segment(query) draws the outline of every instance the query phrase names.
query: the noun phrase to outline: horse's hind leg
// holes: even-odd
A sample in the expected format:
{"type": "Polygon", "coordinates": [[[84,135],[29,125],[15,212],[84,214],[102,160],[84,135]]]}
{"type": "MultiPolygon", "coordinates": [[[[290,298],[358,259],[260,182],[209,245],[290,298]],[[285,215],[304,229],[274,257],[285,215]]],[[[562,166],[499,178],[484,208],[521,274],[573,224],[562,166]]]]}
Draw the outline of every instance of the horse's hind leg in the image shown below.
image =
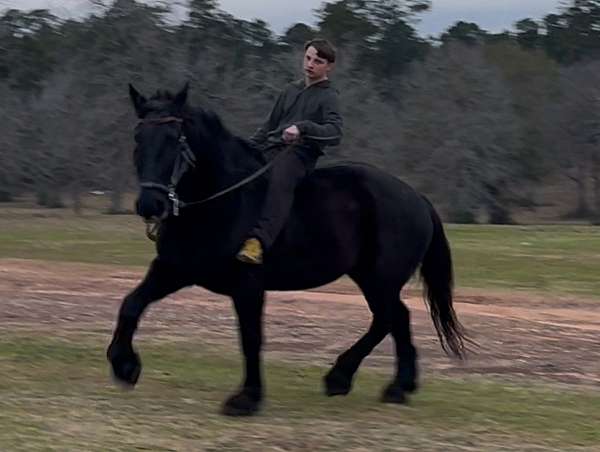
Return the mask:
{"type": "Polygon", "coordinates": [[[325,377],[326,391],[328,395],[346,394],[350,391],[354,375],[363,359],[391,332],[395,341],[396,353],[396,375],[393,381],[383,393],[382,400],[389,403],[405,403],[405,393],[415,391],[417,387],[417,354],[411,338],[409,311],[399,297],[401,285],[397,283],[389,284],[382,282],[366,282],[360,278],[354,278],[362,290],[373,314],[373,319],[370,330],[356,343],[339,357],[331,370],[325,377]]]}
{"type": "Polygon", "coordinates": [[[417,364],[417,352],[412,342],[410,326],[410,316],[407,306],[397,297],[394,299],[388,299],[386,314],[394,340],[396,349],[396,374],[394,379],[385,390],[382,397],[382,401],[388,403],[405,403],[405,393],[413,393],[417,388],[418,371],[417,364]]]}
{"type": "Polygon", "coordinates": [[[125,297],[120,309],[117,324],[112,341],[107,350],[107,357],[111,364],[114,377],[120,382],[132,386],[136,384],[141,371],[141,363],[138,355],[133,348],[132,341],[140,318],[149,304],[162,298],[180,289],[186,285],[181,277],[155,258],[152,263],[147,275],[137,288],[125,297]]]}
{"type": "Polygon", "coordinates": [[[383,319],[378,316],[374,316],[370,327],[366,334],[359,339],[352,347],[340,355],[332,368],[324,378],[326,395],[330,396],[341,395],[346,395],[350,392],[354,375],[363,359],[384,339],[388,332],[388,330],[383,319]]]}
{"type": "Polygon", "coordinates": [[[389,323],[385,317],[385,297],[376,285],[367,283],[358,278],[353,278],[357,283],[363,292],[373,316],[369,330],[351,347],[337,358],[336,362],[332,368],[324,378],[325,384],[325,391],[328,396],[345,395],[350,392],[353,378],[361,363],[365,357],[369,355],[374,348],[385,338],[390,331],[389,323]]]}

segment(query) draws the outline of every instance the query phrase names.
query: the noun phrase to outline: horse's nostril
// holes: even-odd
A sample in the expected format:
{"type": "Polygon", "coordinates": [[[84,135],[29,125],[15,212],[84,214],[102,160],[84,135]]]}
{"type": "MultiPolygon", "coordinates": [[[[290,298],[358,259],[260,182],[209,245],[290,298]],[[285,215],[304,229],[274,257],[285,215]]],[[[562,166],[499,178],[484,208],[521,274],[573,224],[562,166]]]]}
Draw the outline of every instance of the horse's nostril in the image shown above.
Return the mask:
{"type": "Polygon", "coordinates": [[[159,193],[154,193],[151,191],[147,191],[143,190],[136,202],[136,211],[138,215],[146,219],[157,218],[163,217],[168,207],[168,201],[159,193]]]}

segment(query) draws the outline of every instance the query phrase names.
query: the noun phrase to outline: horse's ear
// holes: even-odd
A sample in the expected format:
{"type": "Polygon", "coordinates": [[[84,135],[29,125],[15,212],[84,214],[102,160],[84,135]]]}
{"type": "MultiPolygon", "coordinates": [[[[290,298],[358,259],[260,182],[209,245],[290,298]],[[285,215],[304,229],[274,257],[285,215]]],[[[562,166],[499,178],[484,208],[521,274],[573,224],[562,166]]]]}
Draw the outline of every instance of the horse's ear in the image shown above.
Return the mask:
{"type": "Polygon", "coordinates": [[[185,105],[187,101],[189,88],[189,82],[186,82],[184,86],[181,91],[178,92],[175,97],[174,102],[177,108],[181,110],[185,105]]]}
{"type": "Polygon", "coordinates": [[[141,118],[143,114],[143,107],[147,100],[144,96],[139,93],[134,86],[130,82],[129,87],[129,94],[137,115],[141,118]]]}

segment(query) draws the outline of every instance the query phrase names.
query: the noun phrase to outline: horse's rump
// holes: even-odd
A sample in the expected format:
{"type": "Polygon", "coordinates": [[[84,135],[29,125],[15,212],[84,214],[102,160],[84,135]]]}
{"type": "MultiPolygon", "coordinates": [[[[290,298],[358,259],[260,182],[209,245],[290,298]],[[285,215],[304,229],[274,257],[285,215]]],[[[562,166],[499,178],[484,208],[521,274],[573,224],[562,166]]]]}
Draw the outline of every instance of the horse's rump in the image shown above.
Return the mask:
{"type": "MultiPolygon", "coordinates": [[[[389,264],[392,274],[396,263],[412,254],[411,250],[425,250],[431,237],[431,218],[428,205],[416,191],[400,180],[370,165],[352,162],[318,168],[302,182],[297,191],[294,206],[287,224],[271,251],[267,273],[270,287],[274,289],[296,289],[323,285],[351,271],[358,266],[384,266],[389,264]]],[[[417,252],[418,258],[422,257],[423,252],[417,252]]]]}

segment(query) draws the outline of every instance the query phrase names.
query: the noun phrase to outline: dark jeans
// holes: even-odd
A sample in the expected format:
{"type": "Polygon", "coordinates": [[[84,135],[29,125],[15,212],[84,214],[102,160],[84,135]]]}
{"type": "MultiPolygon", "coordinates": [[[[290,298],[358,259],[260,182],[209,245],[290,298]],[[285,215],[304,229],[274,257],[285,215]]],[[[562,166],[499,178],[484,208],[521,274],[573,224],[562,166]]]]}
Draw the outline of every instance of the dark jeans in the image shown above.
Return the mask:
{"type": "Polygon", "coordinates": [[[258,238],[264,249],[269,249],[275,241],[288,218],[293,204],[295,191],[299,183],[315,166],[318,158],[323,154],[312,149],[297,147],[283,150],[283,154],[278,155],[274,164],[270,171],[268,188],[259,219],[249,236],[258,238]]]}

